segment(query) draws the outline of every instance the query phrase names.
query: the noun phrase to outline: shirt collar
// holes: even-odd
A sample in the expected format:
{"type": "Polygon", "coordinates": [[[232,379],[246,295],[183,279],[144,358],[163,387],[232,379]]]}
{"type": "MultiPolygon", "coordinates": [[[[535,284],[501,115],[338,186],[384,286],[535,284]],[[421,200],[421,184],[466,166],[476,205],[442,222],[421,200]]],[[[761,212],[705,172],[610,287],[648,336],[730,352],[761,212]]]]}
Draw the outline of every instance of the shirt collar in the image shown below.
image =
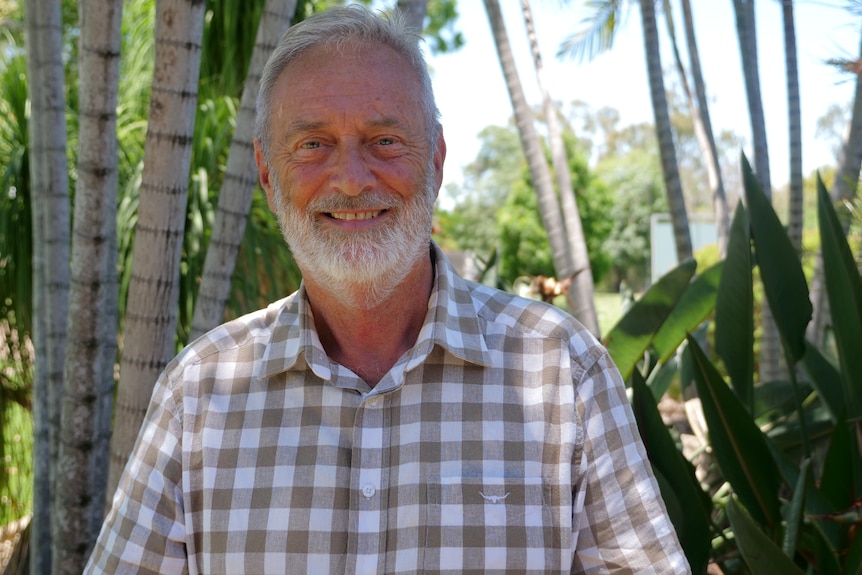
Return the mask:
{"type": "MultiPolygon", "coordinates": [[[[490,365],[490,355],[481,329],[475,302],[472,297],[469,283],[457,274],[448,258],[439,246],[431,241],[431,254],[435,262],[435,279],[428,305],[428,312],[409,358],[406,370],[421,362],[437,344],[453,355],[467,362],[483,365],[490,365]]],[[[332,379],[332,365],[325,353],[317,335],[303,283],[298,291],[283,300],[263,355],[259,370],[260,377],[265,378],[296,368],[301,358],[315,374],[325,380],[332,379]]]]}
{"type": "Polygon", "coordinates": [[[470,284],[457,274],[449,259],[438,245],[432,241],[432,254],[435,259],[435,281],[429,301],[429,311],[415,347],[417,351],[425,345],[430,353],[432,345],[438,345],[454,355],[468,362],[483,365],[490,365],[490,357],[478,316],[477,305],[472,295],[470,284]]]}

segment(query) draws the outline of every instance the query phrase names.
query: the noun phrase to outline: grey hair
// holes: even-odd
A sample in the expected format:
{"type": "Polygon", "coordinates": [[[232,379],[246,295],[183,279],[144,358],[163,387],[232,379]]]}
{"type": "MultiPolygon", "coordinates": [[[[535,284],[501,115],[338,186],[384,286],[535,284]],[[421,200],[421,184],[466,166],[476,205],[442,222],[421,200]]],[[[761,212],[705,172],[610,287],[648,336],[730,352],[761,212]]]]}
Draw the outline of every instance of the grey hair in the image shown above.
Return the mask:
{"type": "Polygon", "coordinates": [[[426,131],[433,150],[436,146],[439,129],[439,112],[436,105],[428,68],[418,42],[422,37],[407,27],[401,14],[397,11],[380,18],[358,4],[345,7],[338,7],[314,14],[292,27],[283,35],[263,69],[257,101],[257,111],[253,136],[258,140],[267,163],[270,157],[270,140],[271,94],[280,75],[289,64],[307,50],[319,46],[336,49],[352,39],[381,44],[392,48],[406,60],[413,70],[420,85],[420,103],[425,115],[426,131]]]}

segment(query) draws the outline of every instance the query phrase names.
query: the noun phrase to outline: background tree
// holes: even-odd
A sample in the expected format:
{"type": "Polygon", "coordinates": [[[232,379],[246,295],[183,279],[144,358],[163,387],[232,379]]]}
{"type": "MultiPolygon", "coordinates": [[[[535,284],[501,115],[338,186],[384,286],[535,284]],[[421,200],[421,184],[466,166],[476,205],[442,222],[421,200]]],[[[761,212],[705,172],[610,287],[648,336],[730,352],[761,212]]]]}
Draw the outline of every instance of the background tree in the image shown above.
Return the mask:
{"type": "Polygon", "coordinates": [[[225,173],[218,197],[218,205],[202,272],[201,282],[196,301],[190,337],[194,339],[221,323],[224,318],[224,310],[229,294],[237,256],[244,233],[254,191],[257,184],[257,175],[252,142],[258,89],[263,67],[279,39],[289,27],[296,9],[296,0],[267,0],[259,24],[249,70],[245,80],[225,173]]]}
{"type": "MultiPolygon", "coordinates": [[[[491,27],[499,59],[503,72],[514,111],[519,134],[530,169],[533,185],[538,197],[540,211],[550,243],[557,277],[559,281],[564,281],[572,277],[577,272],[569,246],[567,231],[560,213],[559,202],[551,179],[550,170],[535,127],[533,115],[527,104],[515,65],[504,22],[496,0],[485,0],[485,6],[491,27]]],[[[579,314],[579,310],[592,308],[592,312],[585,317],[595,316],[594,302],[580,299],[587,296],[570,289],[566,294],[569,309],[578,319],[584,321],[583,313],[579,314]]]]}
{"type": "MultiPolygon", "coordinates": [[[[462,186],[451,185],[447,190],[447,195],[452,198],[453,206],[445,208],[438,203],[436,210],[437,225],[435,235],[441,246],[450,251],[465,251],[478,260],[481,268],[490,269],[499,255],[497,213],[505,202],[510,190],[521,177],[525,164],[523,152],[517,132],[512,127],[488,126],[478,134],[480,147],[476,158],[464,168],[464,182],[462,186]]],[[[490,278],[490,282],[497,287],[507,289],[505,285],[490,278]]]]}
{"type": "Polygon", "coordinates": [[[80,37],[79,42],[79,107],[77,179],[73,227],[76,231],[72,245],[68,331],[57,476],[65,479],[54,490],[52,554],[54,573],[80,574],[101,525],[106,481],[103,470],[107,467],[114,389],[114,369],[117,353],[117,270],[116,213],[118,179],[117,106],[122,8],[121,0],[90,0],[79,4],[80,37]]]}
{"type": "Polygon", "coordinates": [[[33,198],[31,204],[33,223],[33,342],[35,350],[34,402],[34,432],[36,448],[34,497],[33,538],[46,542],[47,546],[43,554],[33,556],[32,570],[36,573],[50,573],[51,559],[50,551],[52,487],[55,475],[60,429],[60,404],[65,356],[69,282],[69,190],[66,151],[65,85],[62,55],[63,35],[61,4],[48,0],[33,0],[26,3],[27,58],[31,109],[29,126],[30,134],[30,188],[33,198]]]}
{"type": "Polygon", "coordinates": [[[618,292],[623,281],[632,291],[640,292],[647,288],[651,280],[650,267],[650,218],[654,214],[667,212],[667,203],[653,126],[645,124],[629,127],[616,137],[622,141],[629,140],[632,144],[621,148],[620,153],[605,157],[595,168],[597,178],[610,190],[614,190],[614,200],[610,209],[605,212],[611,228],[603,244],[606,255],[610,263],[609,289],[618,292]]]}
{"type": "Polygon", "coordinates": [[[679,170],[665,91],[655,14],[655,0],[640,0],[641,13],[651,99],[664,179],[673,229],[678,263],[693,257],[688,217],[679,174],[679,170]]]}
{"type": "Polygon", "coordinates": [[[694,128],[707,173],[707,179],[712,198],[714,215],[718,241],[718,250],[721,257],[725,256],[729,237],[729,211],[717,148],[710,118],[709,109],[694,26],[690,0],[681,0],[691,76],[694,84],[694,95],[689,86],[686,73],[679,54],[670,10],[665,11],[672,43],[675,60],[685,94],[694,128]]]}
{"type": "Polygon", "coordinates": [[[186,200],[196,108],[202,31],[205,3],[192,0],[161,0],[156,4],[155,63],[137,225],[125,325],[119,384],[107,492],[114,492],[139,430],[157,377],[174,354],[181,249],[184,232],[186,200]]]}
{"type": "MultiPolygon", "coordinates": [[[[692,247],[687,212],[679,174],[679,170],[665,91],[655,16],[655,0],[640,0],[641,17],[646,61],[655,126],[662,163],[662,170],[674,235],[677,261],[683,261],[692,257],[692,247]]],[[[592,57],[596,54],[611,48],[621,20],[624,0],[603,0],[589,4],[593,12],[586,18],[587,26],[569,37],[561,46],[560,53],[576,57],[592,57]]]]}
{"type": "MultiPolygon", "coordinates": [[[[482,145],[475,160],[466,167],[464,187],[448,189],[454,204],[450,207],[437,209],[435,235],[443,247],[455,251],[467,250],[477,255],[480,265],[495,273],[484,276],[485,282],[510,291],[518,279],[537,275],[554,276],[553,259],[536,200],[530,173],[516,129],[512,126],[488,126],[480,134],[482,145]]],[[[610,187],[589,167],[585,149],[588,143],[576,138],[569,123],[564,123],[563,137],[572,185],[584,228],[592,275],[600,283],[611,268],[611,259],[606,249],[613,223],[614,195],[610,187]]]]}
{"type": "Polygon", "coordinates": [[[589,302],[591,305],[569,310],[597,337],[601,337],[594,301],[594,282],[587,245],[571,179],[565,145],[559,123],[557,110],[544,80],[544,70],[536,32],[528,0],[521,0],[522,11],[532,55],[539,88],[542,94],[543,108],[547,128],[553,168],[557,183],[566,234],[570,247],[572,260],[575,270],[568,291],[575,294],[572,299],[578,302],[589,302]]]}
{"type": "Polygon", "coordinates": [[[793,4],[793,0],[782,0],[782,12],[785,49],[785,60],[788,106],[789,158],[789,212],[788,221],[789,235],[792,242],[801,255],[802,245],[803,217],[802,127],[797,51],[793,4]]]}

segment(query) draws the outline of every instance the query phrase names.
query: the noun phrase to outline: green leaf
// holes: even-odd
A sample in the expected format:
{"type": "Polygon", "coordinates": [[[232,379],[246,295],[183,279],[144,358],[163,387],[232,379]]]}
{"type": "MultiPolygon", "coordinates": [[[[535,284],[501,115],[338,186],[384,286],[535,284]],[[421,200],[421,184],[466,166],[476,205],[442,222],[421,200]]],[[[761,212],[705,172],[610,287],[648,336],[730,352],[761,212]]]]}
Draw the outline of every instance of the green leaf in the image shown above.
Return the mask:
{"type": "Polygon", "coordinates": [[[818,211],[825,282],[830,306],[835,338],[838,350],[845,401],[849,420],[855,420],[862,417],[862,337],[862,280],[828,194],[821,180],[818,176],[818,211]]]}
{"type": "Polygon", "coordinates": [[[807,284],[798,255],[770,202],[763,192],[744,154],[742,160],[745,192],[748,208],[751,214],[750,222],[755,248],[756,259],[760,272],[766,297],[790,360],[795,366],[805,354],[805,330],[812,317],[812,309],[807,284]]]}
{"type": "Polygon", "coordinates": [[[830,548],[822,533],[819,532],[812,535],[814,540],[809,543],[809,547],[813,553],[813,560],[809,560],[810,564],[816,565],[816,570],[810,572],[815,572],[819,575],[845,575],[853,572],[847,569],[843,569],[840,565],[838,557],[830,548]]]}
{"type": "Polygon", "coordinates": [[[805,426],[801,426],[798,409],[794,408],[795,417],[783,417],[770,424],[768,436],[779,448],[788,453],[799,453],[800,449],[805,453],[805,437],[810,442],[817,442],[827,439],[834,428],[834,424],[831,420],[828,410],[820,403],[815,402],[809,405],[800,406],[805,418],[805,426]]]}
{"type": "Polygon", "coordinates": [[[659,401],[670,387],[679,374],[679,356],[675,355],[661,365],[650,373],[647,383],[656,401],[659,401]]]}
{"type": "MultiPolygon", "coordinates": [[[[761,383],[754,388],[753,414],[754,418],[759,424],[779,417],[783,417],[794,410],[797,400],[797,396],[792,384],[783,380],[774,380],[761,383]]],[[[802,398],[811,393],[810,387],[806,384],[800,384],[802,398]]]]}
{"type": "Polygon", "coordinates": [[[725,265],[716,299],[715,342],[716,352],[723,361],[735,392],[745,406],[751,411],[753,399],[752,395],[754,371],[754,340],[752,258],[747,213],[741,201],[739,202],[732,221],[725,265]]]}
{"type": "Polygon", "coordinates": [[[718,262],[696,277],[689,285],[656,334],[652,343],[661,363],[666,362],[684,340],[687,332],[691,332],[712,312],[715,307],[719,282],[722,276],[723,262],[718,262]]]}
{"type": "Polygon", "coordinates": [[[687,260],[663,276],[644,293],[603,339],[603,343],[621,372],[624,380],[628,380],[633,370],[651,344],[654,336],[688,287],[697,265],[694,260],[687,260]]]}
{"type": "Polygon", "coordinates": [[[787,557],[791,558],[795,555],[798,538],[803,519],[803,513],[806,488],[809,478],[810,458],[803,461],[798,480],[795,486],[786,523],[785,534],[782,549],[787,557]]]}
{"type": "Polygon", "coordinates": [[[836,423],[823,464],[820,484],[820,488],[824,496],[838,509],[849,508],[854,500],[852,474],[848,469],[848,462],[853,461],[854,457],[858,459],[858,452],[854,456],[855,445],[853,441],[851,432],[853,425],[842,416],[836,423]]]}
{"type": "Polygon", "coordinates": [[[819,349],[806,342],[806,353],[801,363],[802,367],[808,376],[810,384],[814,388],[829,411],[833,422],[837,422],[845,408],[845,400],[839,371],[819,349]]]}
{"type": "Polygon", "coordinates": [[[780,506],[778,498],[780,479],[777,468],[772,458],[764,436],[740,401],[730,390],[714,366],[690,335],[688,349],[693,359],[696,386],[701,400],[714,455],[723,474],[743,502],[760,523],[775,527],[780,521],[780,506]]]}
{"type": "Polygon", "coordinates": [[[705,572],[711,548],[710,538],[709,515],[712,506],[709,498],[699,486],[693,468],[678,449],[662,419],[653,396],[639,372],[632,373],[632,405],[640,433],[645,445],[650,462],[659,473],[666,486],[660,483],[662,494],[668,504],[669,510],[673,501],[684,502],[671,516],[681,544],[694,572],[705,572]]]}
{"type": "MultiPolygon", "coordinates": [[[[839,555],[839,549],[843,548],[846,537],[839,525],[831,521],[823,519],[816,519],[812,522],[821,535],[823,543],[836,562],[839,555]]],[[[836,508],[824,495],[813,482],[806,482],[805,505],[806,514],[818,517],[830,516],[836,512],[836,508]]],[[[787,485],[797,485],[799,481],[799,469],[794,462],[771,441],[766,442],[774,461],[787,485]]]]}
{"type": "Polygon", "coordinates": [[[862,537],[857,535],[854,539],[851,545],[844,564],[844,573],[858,575],[862,575],[862,537]]]}
{"type": "Polygon", "coordinates": [[[740,507],[735,498],[731,498],[727,505],[727,514],[743,557],[753,573],[760,575],[802,575],[805,573],[791,560],[782,551],[755,523],[744,508],[740,507]]]}

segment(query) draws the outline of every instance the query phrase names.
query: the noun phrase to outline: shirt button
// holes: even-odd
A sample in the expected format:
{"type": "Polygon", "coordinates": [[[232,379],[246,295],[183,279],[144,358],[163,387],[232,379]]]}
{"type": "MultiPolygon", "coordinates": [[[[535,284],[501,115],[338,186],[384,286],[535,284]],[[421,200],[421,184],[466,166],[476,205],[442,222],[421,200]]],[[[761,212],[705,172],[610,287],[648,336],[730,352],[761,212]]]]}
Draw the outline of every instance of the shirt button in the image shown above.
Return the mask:
{"type": "Polygon", "coordinates": [[[376,490],[374,486],[370,484],[367,484],[362,487],[362,491],[363,495],[367,498],[371,498],[376,492],[376,490]]]}
{"type": "Polygon", "coordinates": [[[379,399],[376,397],[372,397],[367,400],[367,405],[370,407],[375,407],[379,404],[379,399]]]}

